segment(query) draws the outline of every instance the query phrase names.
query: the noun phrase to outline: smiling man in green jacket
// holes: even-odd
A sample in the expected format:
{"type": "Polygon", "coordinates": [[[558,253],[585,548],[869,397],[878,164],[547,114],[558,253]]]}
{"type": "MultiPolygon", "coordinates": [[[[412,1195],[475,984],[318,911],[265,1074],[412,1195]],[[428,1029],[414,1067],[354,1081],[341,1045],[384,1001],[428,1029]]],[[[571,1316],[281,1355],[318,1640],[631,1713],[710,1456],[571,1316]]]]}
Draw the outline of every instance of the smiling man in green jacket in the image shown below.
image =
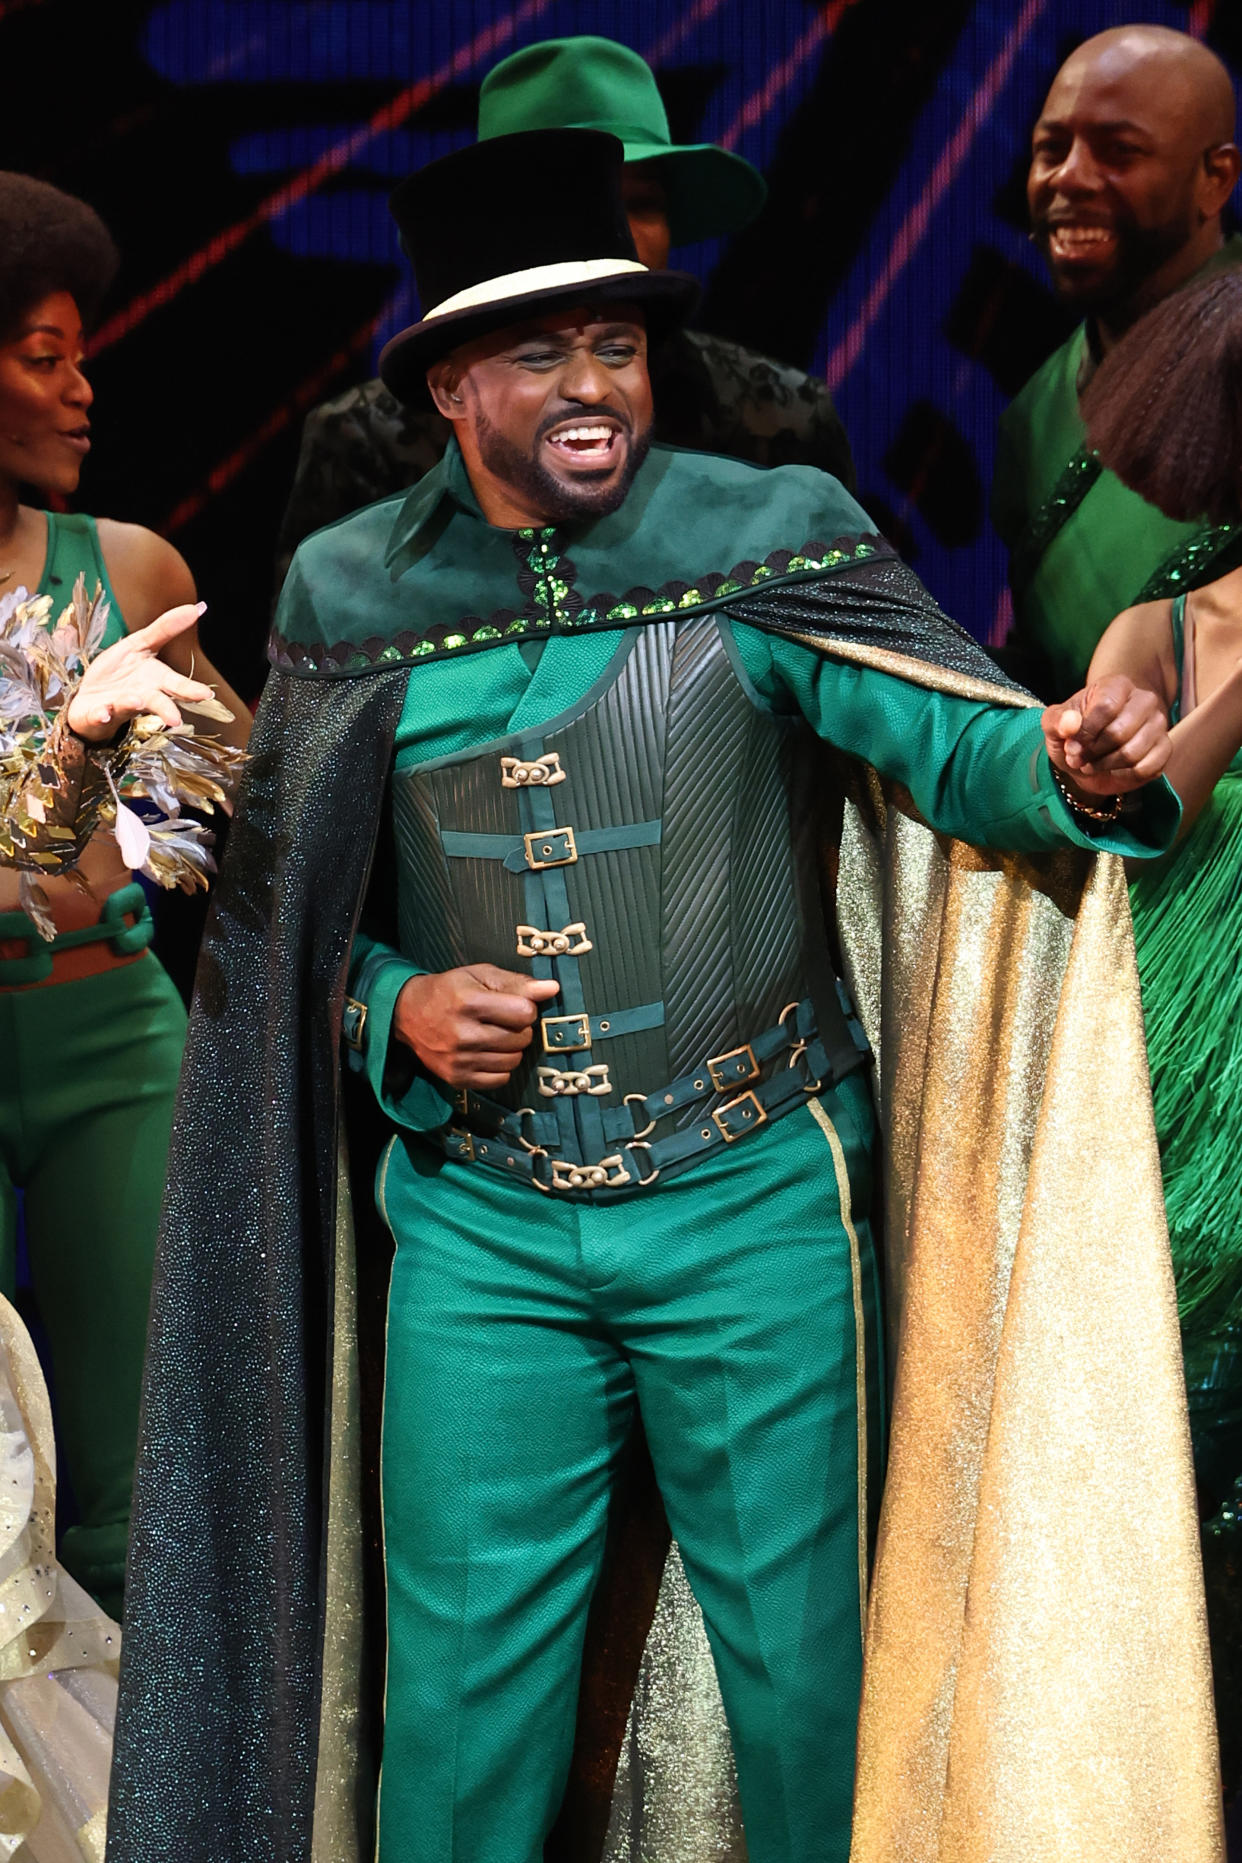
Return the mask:
{"type": "Polygon", "coordinates": [[[1146,310],[1202,272],[1242,261],[1242,237],[1226,237],[1222,218],[1239,173],[1232,80],[1216,54],[1188,35],[1157,26],[1133,25],[1098,34],[1079,47],[1057,73],[1035,128],[1027,187],[1032,234],[1048,265],[1059,299],[1083,314],[1083,322],[1025,386],[1001,420],[993,494],[993,521],[1010,551],[1015,672],[1046,697],[1081,681],[1100,637],[1116,614],[1139,601],[1167,597],[1216,578],[1242,551],[1236,527],[1170,520],[1101,467],[1088,446],[1078,400],[1104,353],[1146,310]]]}
{"type": "MultiPolygon", "coordinates": [[[[336,1036],[386,1128],[374,1189],[395,1250],[386,1326],[381,1487],[387,1652],[378,1854],[383,1863],[538,1863],[566,1786],[587,1625],[619,1466],[638,1417],[708,1639],[732,1738],[750,1863],[844,1863],[849,1853],[868,1554],[884,1409],[870,1187],[877,1137],[868,1048],[839,975],[857,881],[841,868],[842,908],[824,914],[818,828],[889,810],[891,837],[922,850],[922,880],[892,896],[882,942],[929,977],[898,990],[886,1055],[933,1106],[932,1079],[900,1058],[938,990],[979,881],[1015,903],[1025,929],[963,946],[954,1007],[960,1028],[1015,1032],[1009,1104],[1058,1065],[1030,1045],[1056,1005],[1067,912],[1088,868],[1061,867],[1033,888],[1022,864],[959,847],[1150,854],[1170,844],[1180,810],[1159,776],[1168,736],[1157,701],[1119,678],[1042,715],[945,619],[835,480],[802,467],[770,471],[652,445],[647,349],[686,312],[693,284],[637,260],[619,198],[620,143],[591,131],[545,131],[477,145],[420,172],[393,197],[427,313],[383,355],[393,393],[434,403],[456,435],[443,463],[412,492],[322,530],[299,549],[282,598],[255,763],[203,964],[153,1326],[109,1855],[113,1861],[369,1855],[358,1829],[358,1701],[346,1679],[362,1609],[343,1574],[362,1505],[347,1476],[352,1249],[338,1148],[336,1036]],[[887,802],[848,801],[824,748],[888,778],[887,802]],[[929,859],[959,901],[933,938],[929,859]],[[204,1094],[248,1136],[223,1154],[204,1094]],[[1031,993],[1012,1015],[1000,1004],[1020,971],[1031,993]]],[[[970,1168],[944,1171],[967,1199],[956,1227],[969,1262],[991,1261],[996,1214],[984,1148],[970,1168]]],[[[945,1572],[961,1531],[918,1503],[945,1572]]],[[[1147,1217],[1133,1219],[1123,1298],[1145,1313],[1134,1279],[1147,1217]]],[[[663,1854],[659,1818],[634,1786],[643,1853],[663,1854]]],[[[1112,1133],[1131,1129],[1102,1039],[1112,1133]]],[[[699,1836],[718,1851],[723,1802],[699,1836]]]]}

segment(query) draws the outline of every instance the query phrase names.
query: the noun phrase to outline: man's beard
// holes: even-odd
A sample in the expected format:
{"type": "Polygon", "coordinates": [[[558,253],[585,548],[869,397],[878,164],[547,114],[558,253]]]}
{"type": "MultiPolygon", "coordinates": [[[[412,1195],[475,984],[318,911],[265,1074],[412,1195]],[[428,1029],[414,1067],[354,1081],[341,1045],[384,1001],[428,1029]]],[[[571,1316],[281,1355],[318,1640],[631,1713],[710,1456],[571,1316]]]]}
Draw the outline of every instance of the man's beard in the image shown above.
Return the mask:
{"type": "Polygon", "coordinates": [[[593,409],[583,413],[583,421],[606,412],[622,422],[628,441],[626,461],[618,477],[609,476],[607,484],[592,483],[588,478],[575,485],[562,480],[543,464],[541,449],[544,433],[567,420],[563,413],[544,421],[536,437],[534,453],[525,453],[479,411],[475,435],[482,462],[493,475],[518,492],[552,524],[594,519],[609,515],[622,505],[649,451],[652,435],[650,423],[638,433],[613,409],[593,409]]]}
{"type": "Polygon", "coordinates": [[[1188,206],[1181,216],[1158,227],[1139,227],[1133,220],[1118,213],[1111,222],[1117,241],[1117,257],[1109,273],[1100,279],[1080,285],[1056,271],[1050,257],[1051,228],[1046,220],[1036,221],[1032,234],[1048,265],[1058,299],[1075,309],[1090,313],[1118,309],[1136,300],[1141,302],[1146,283],[1189,242],[1194,230],[1192,211],[1188,206]]]}

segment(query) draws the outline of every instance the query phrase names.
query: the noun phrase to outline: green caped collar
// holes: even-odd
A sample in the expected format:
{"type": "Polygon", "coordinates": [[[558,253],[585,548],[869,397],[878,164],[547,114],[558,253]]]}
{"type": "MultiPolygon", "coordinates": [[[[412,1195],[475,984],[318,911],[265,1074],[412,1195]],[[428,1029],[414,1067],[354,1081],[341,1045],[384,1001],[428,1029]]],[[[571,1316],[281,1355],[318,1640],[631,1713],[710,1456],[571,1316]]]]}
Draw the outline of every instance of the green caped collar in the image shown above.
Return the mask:
{"type": "Polygon", "coordinates": [[[496,644],[620,626],[719,606],[743,591],[819,576],[865,558],[893,554],[837,480],[808,467],[763,469],[711,455],[653,445],[622,508],[587,524],[504,530],[484,521],[455,442],[439,465],[408,493],[370,506],[307,539],[295,556],[278,609],[270,650],[272,664],[302,677],[336,678],[487,649],[496,644]]]}
{"type": "Polygon", "coordinates": [[[384,559],[385,568],[391,568],[404,553],[415,550],[422,533],[428,528],[444,501],[450,501],[462,511],[485,524],[456,439],[450,437],[445,453],[439,463],[406,494],[390,533],[384,559]]]}

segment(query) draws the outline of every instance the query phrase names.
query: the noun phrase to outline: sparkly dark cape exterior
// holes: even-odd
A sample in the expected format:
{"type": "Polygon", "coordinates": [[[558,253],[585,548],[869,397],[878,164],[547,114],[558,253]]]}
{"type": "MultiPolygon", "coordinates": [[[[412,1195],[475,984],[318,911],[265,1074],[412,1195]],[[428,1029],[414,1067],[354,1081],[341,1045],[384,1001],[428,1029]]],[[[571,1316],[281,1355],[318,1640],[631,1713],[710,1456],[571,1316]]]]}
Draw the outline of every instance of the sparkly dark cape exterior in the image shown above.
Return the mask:
{"type": "MultiPolygon", "coordinates": [[[[348,953],[383,818],[387,773],[411,667],[379,660],[357,678],[274,672],[258,715],[253,756],[204,942],[175,1123],[165,1217],[155,1283],[134,1512],[108,1851],[108,1863],[310,1863],[315,1800],[324,1591],[326,1403],[330,1358],[338,1132],[345,1112],[338,1047],[348,953]]],[[[944,616],[901,563],[875,538],[873,550],[773,587],[740,588],[710,604],[753,625],[810,640],[880,649],[1003,684],[983,650],[944,616]]],[[[561,1854],[589,1863],[612,1778],[598,1745],[569,1788],[581,1821],[561,1854]]],[[[384,1254],[375,1230],[366,1133],[350,1126],[360,1270],[364,1276],[384,1254]]],[[[362,1300],[363,1370],[378,1389],[378,1351],[367,1352],[368,1314],[381,1310],[381,1289],[362,1300]]],[[[618,1635],[610,1646],[635,1665],[634,1636],[618,1635]]],[[[597,1680],[583,1701],[609,1698],[597,1680]]]]}

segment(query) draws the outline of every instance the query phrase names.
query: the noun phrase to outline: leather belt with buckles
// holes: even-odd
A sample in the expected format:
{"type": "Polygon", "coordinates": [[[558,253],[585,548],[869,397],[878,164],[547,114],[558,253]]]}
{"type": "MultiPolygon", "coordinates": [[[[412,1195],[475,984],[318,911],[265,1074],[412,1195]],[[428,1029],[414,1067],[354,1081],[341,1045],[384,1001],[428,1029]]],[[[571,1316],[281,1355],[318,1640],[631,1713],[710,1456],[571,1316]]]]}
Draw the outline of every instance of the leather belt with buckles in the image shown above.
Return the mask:
{"type": "MultiPolygon", "coordinates": [[[[782,1117],[865,1060],[865,1048],[829,1053],[816,1029],[813,1005],[808,999],[787,1006],[775,1025],[739,1047],[715,1056],[693,1073],[649,1095],[627,1093],[617,1107],[602,1104],[611,1089],[604,1065],[539,1067],[539,1089],[545,1096],[599,1095],[603,1141],[616,1149],[595,1159],[556,1157],[564,1142],[556,1112],[528,1107],[510,1110],[470,1091],[453,1096],[459,1117],[470,1120],[474,1131],[457,1126],[427,1137],[461,1162],[490,1166],[529,1181],[542,1192],[566,1197],[613,1201],[654,1184],[659,1177],[684,1170],[703,1157],[782,1117]],[[757,1083],[663,1137],[648,1139],[659,1123],[704,1098],[750,1078],[757,1083]]],[[[612,1020],[584,1015],[544,1019],[566,1027],[565,1048],[612,1020]]],[[[645,1019],[661,1007],[653,1004],[640,1011],[617,1012],[645,1019]]]]}
{"type": "Polygon", "coordinates": [[[596,1015],[583,1012],[540,1017],[540,1031],[543,1050],[547,1055],[589,1049],[595,1042],[646,1031],[661,1026],[665,1018],[665,1009],[662,1001],[596,1015]]]}

